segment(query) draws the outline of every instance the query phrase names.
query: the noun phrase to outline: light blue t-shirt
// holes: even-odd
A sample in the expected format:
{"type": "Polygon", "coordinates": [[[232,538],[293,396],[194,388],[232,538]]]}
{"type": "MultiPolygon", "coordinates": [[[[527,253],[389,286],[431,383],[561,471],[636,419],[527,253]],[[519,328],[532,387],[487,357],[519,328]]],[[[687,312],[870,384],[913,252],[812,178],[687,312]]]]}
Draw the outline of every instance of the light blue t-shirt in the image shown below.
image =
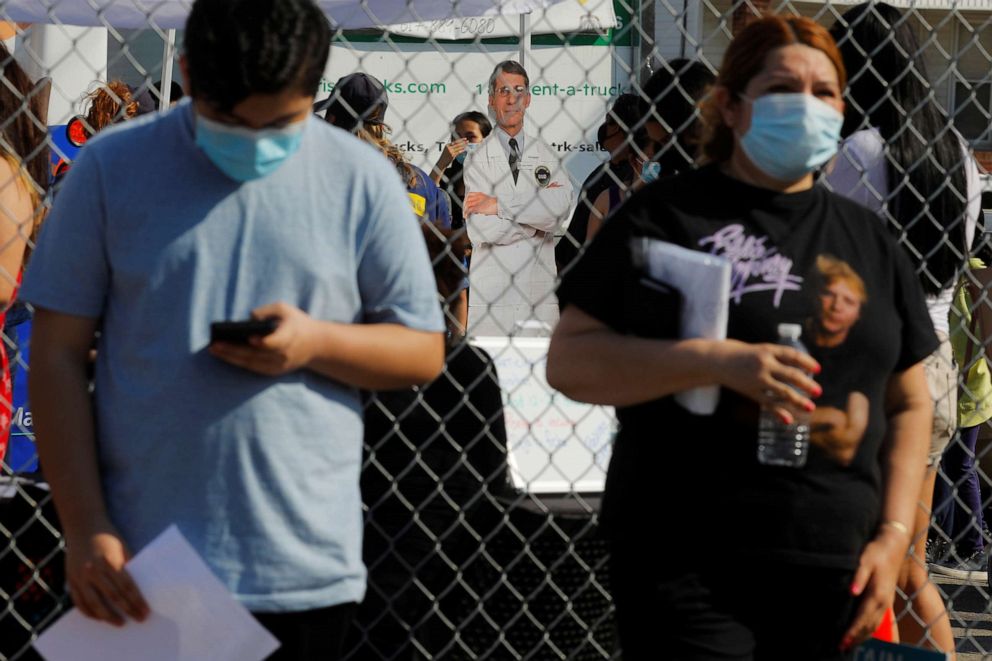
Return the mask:
{"type": "Polygon", "coordinates": [[[192,107],[185,103],[159,119],[135,122],[97,137],[81,151],[58,195],[26,274],[22,296],[37,307],[102,320],[96,371],[95,409],[100,471],[110,515],[134,552],[174,522],[224,583],[252,611],[297,611],[362,600],[365,586],[359,480],[362,451],[362,417],[358,391],[305,369],[275,379],[223,363],[206,352],[211,321],[246,319],[254,307],[283,300],[318,319],[350,323],[398,323],[421,330],[442,331],[443,324],[425,244],[396,171],[383,156],[350,135],[323,122],[308,119],[301,149],[270,176],[241,185],[222,174],[194,144],[192,107]]]}

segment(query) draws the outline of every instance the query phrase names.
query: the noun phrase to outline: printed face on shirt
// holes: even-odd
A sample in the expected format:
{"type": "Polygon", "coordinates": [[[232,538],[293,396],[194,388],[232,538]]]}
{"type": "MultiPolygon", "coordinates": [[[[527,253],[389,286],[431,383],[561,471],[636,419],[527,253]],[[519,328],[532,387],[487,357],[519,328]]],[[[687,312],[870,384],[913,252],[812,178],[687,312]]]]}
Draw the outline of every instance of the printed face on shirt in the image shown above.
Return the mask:
{"type": "Polygon", "coordinates": [[[817,314],[814,324],[816,346],[829,348],[839,346],[845,342],[851,330],[860,319],[862,307],[867,301],[864,281],[847,263],[828,255],[820,255],[817,259],[817,273],[819,282],[817,314]]]}
{"type": "Polygon", "coordinates": [[[489,106],[498,125],[509,132],[518,130],[523,124],[525,111],[530,106],[531,96],[523,75],[501,72],[496,77],[494,88],[489,94],[489,106]]]}
{"type": "Polygon", "coordinates": [[[861,300],[851,282],[843,279],[836,279],[820,292],[821,310],[820,324],[825,333],[835,337],[843,335],[845,337],[860,315],[861,300]]]}
{"type": "MultiPolygon", "coordinates": [[[[816,377],[824,393],[811,417],[811,442],[828,457],[841,465],[849,465],[855,458],[868,426],[870,402],[865,394],[851,387],[844,379],[851,376],[853,365],[838,373],[834,362],[828,358],[823,373],[816,377]]],[[[821,349],[832,349],[845,343],[860,320],[868,302],[866,283],[849,263],[831,255],[822,254],[817,256],[814,271],[810,280],[816,283],[814,317],[807,326],[812,332],[812,344],[821,349]]]]}
{"type": "Polygon", "coordinates": [[[481,128],[477,122],[469,120],[464,120],[457,123],[455,127],[455,133],[458,138],[466,139],[471,144],[481,143],[484,138],[481,128]]]}

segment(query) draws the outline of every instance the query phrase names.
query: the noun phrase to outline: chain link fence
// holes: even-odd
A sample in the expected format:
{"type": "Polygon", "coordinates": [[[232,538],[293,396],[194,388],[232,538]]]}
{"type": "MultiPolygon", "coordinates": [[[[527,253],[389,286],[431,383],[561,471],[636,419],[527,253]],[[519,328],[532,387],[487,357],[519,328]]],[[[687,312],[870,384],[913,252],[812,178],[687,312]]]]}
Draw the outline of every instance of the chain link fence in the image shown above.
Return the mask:
{"type": "MultiPolygon", "coordinates": [[[[422,2],[400,10],[383,3],[324,3],[337,28],[318,99],[331,96],[340,77],[362,71],[381,80],[388,94],[388,139],[408,162],[430,174],[452,141],[455,117],[472,110],[487,115],[492,67],[503,60],[518,60],[528,72],[531,100],[526,122],[550,151],[573,191],[566,210],[543,209],[556,217],[543,248],[557,244],[557,266],[535,250],[519,262],[481,253],[455,254],[449,246],[436,256],[471,268],[493,267],[497,295],[511,296],[519,312],[481,334],[492,300],[473,286],[467,294],[470,342],[454,348],[439,382],[410,391],[366,394],[366,447],[363,479],[369,588],[349,641],[352,658],[619,659],[609,592],[606,543],[597,532],[597,515],[616,422],[611,409],[574,403],[548,388],[543,372],[549,331],[555,317],[520,313],[519,306],[553,307],[550,285],[582,249],[589,231],[565,230],[569,218],[595,216],[595,197],[580,185],[601,165],[603,181],[628,182],[630,177],[604,147],[616,130],[631,149],[642,150],[635,131],[652,118],[675,136],[691,131],[694,104],[707,90],[697,82],[714,74],[733,35],[760,11],[796,12],[831,27],[853,3],[846,0],[777,1],[773,0],[568,0],[555,4],[516,2],[530,13],[499,13],[485,3],[462,3],[458,17],[422,2]],[[622,93],[654,104],[648,116],[622,112],[622,93]],[[546,290],[526,292],[520,274],[538,264],[546,290]],[[665,115],[676,100],[690,113],[665,115]]],[[[87,138],[108,125],[155,108],[166,109],[182,93],[178,61],[186,2],[0,1],[0,40],[32,80],[28,86],[2,81],[23,102],[0,108],[0,140],[14,143],[14,118],[25,115],[48,135],[44,148],[16,146],[19,172],[32,174],[32,160],[45,159],[48,178],[33,181],[38,219],[57,196],[57,182],[87,138]]],[[[64,584],[62,535],[33,445],[31,411],[25,388],[30,362],[31,310],[16,302],[6,313],[2,339],[11,378],[0,416],[11,428],[0,488],[0,659],[35,659],[31,641],[69,606],[64,584]]],[[[992,167],[992,5],[986,0],[893,0],[919,35],[921,54],[929,69],[929,103],[939,105],[980,165],[992,167]]],[[[980,397],[968,381],[992,336],[979,322],[984,305],[992,309],[985,272],[968,269],[963,277],[951,331],[965,336],[966,354],[955,367],[960,399],[980,397]]],[[[939,578],[961,655],[992,653],[987,584],[971,579],[939,578]]],[[[966,477],[940,472],[945,487],[935,509],[957,502],[970,521],[931,531],[933,553],[950,555],[963,538],[976,532],[988,543],[991,534],[960,492],[966,477]]],[[[982,508],[992,503],[992,427],[979,421],[977,453],[982,508]]],[[[464,198],[457,166],[440,179],[453,208],[457,237],[464,198]]],[[[34,239],[23,226],[2,233],[5,251],[34,239]]],[[[966,195],[982,195],[983,207],[992,209],[992,185],[985,174],[966,195]]],[[[692,144],[675,139],[663,148],[691,159],[692,144]]],[[[448,319],[463,321],[455,293],[448,297],[448,319]]],[[[975,246],[987,241],[991,227],[982,216],[975,246]]],[[[2,274],[13,297],[20,269],[2,274]]],[[[521,172],[541,184],[539,168],[521,172]]],[[[906,109],[906,130],[913,130],[913,109],[906,109]]],[[[933,246],[907,246],[925,256],[933,246]]],[[[871,72],[848,72],[852,81],[871,72]]]]}

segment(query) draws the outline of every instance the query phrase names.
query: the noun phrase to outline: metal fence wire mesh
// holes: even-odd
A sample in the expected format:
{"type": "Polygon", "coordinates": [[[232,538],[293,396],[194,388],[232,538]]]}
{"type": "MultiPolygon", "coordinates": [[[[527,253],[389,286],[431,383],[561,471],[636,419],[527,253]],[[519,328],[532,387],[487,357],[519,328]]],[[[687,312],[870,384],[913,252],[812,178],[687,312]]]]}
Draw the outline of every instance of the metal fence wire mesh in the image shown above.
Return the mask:
{"type": "MultiPolygon", "coordinates": [[[[671,137],[653,157],[665,167],[686,167],[695,155],[689,134],[698,115],[696,107],[734,34],[761,11],[800,14],[832,27],[854,3],[848,0],[565,0],[558,2],[487,3],[437,4],[419,2],[402,11],[382,3],[323,3],[337,29],[317,100],[332,99],[338,79],[358,71],[378,78],[389,98],[380,137],[390,144],[392,157],[430,173],[441,162],[441,184],[453,213],[453,234],[440,237],[435,263],[455,261],[464,279],[470,270],[486,273],[466,291],[459,285],[444,295],[449,325],[467,322],[472,341],[453,348],[439,381],[410,390],[364,394],[366,432],[362,481],[369,588],[348,640],[351,658],[552,659],[620,659],[609,592],[606,543],[597,530],[599,506],[616,423],[611,409],[574,403],[548,387],[543,373],[548,337],[558,315],[552,288],[586,244],[587,226],[599,219],[594,191],[631,181],[625,158],[611,163],[609,149],[628,148],[645,156],[644,127],[653,120],[671,137]],[[543,234],[523,255],[460,249],[452,238],[465,235],[463,169],[446,161],[456,117],[473,110],[477,129],[487,120],[489,99],[521,94],[489,74],[503,60],[517,60],[529,74],[528,139],[543,143],[555,159],[549,173],[521,161],[517,176],[561,181],[561,199],[535,198],[519,202],[524,212],[547,219],[543,234]],[[597,167],[603,184],[581,187],[597,167]],[[647,115],[631,111],[640,101],[651,109],[647,115]]],[[[0,301],[14,301],[24,260],[30,258],[35,225],[58,198],[58,183],[88,137],[149,110],[166,109],[181,93],[182,21],[188,1],[0,0],[0,39],[30,81],[4,76],[0,102],[0,141],[12,174],[2,186],[29,189],[34,212],[0,208],[0,301]],[[32,144],[32,130],[48,136],[32,144]]],[[[10,426],[0,489],[0,659],[36,659],[31,642],[69,606],[63,567],[64,542],[34,445],[26,382],[30,369],[30,307],[14,302],[4,317],[5,372],[0,427],[10,426]]],[[[928,71],[909,70],[962,140],[962,174],[969,159],[992,166],[992,4],[987,0],[891,0],[918,37],[918,55],[928,71]]],[[[977,460],[981,510],[992,503],[992,429],[984,419],[972,425],[978,445],[965,446],[954,402],[982,398],[971,377],[981,370],[992,330],[981,325],[992,280],[962,252],[950,332],[964,338],[964,353],[947,365],[957,380],[934,394],[958,429],[951,446],[977,460]]],[[[934,201],[945,192],[992,208],[992,185],[983,167],[974,183],[950,176],[937,188],[919,188],[910,168],[883,187],[865,171],[858,179],[885,221],[899,228],[903,244],[924,269],[941,244],[955,245],[934,201]],[[906,189],[919,200],[909,220],[893,210],[893,200],[906,189]],[[936,227],[929,245],[913,245],[915,223],[936,227]]],[[[992,540],[962,475],[941,469],[934,509],[946,512],[930,530],[931,561],[967,555],[966,539],[992,540]],[[950,509],[956,511],[952,530],[940,527],[950,509]]],[[[946,602],[961,659],[992,652],[986,580],[932,575],[946,602]]],[[[870,62],[885,44],[861,44],[868,67],[847,73],[852,85],[879,75],[870,62]]],[[[978,219],[973,255],[990,244],[985,211],[978,219]]],[[[912,135],[920,108],[899,107],[903,130],[912,135]]],[[[919,617],[908,609],[896,618],[919,617]]]]}

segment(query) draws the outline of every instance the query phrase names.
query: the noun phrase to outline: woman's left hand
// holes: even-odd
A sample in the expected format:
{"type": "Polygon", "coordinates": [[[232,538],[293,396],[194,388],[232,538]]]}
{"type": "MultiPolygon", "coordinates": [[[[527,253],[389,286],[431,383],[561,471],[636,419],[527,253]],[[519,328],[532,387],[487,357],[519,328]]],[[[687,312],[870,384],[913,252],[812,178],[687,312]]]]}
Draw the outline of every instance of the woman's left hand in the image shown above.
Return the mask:
{"type": "Polygon", "coordinates": [[[902,563],[908,549],[909,540],[907,535],[893,527],[883,526],[878,534],[863,550],[851,587],[851,594],[862,597],[852,623],[840,643],[840,649],[846,651],[859,644],[870,637],[878,627],[885,613],[893,604],[897,580],[902,563]]]}

